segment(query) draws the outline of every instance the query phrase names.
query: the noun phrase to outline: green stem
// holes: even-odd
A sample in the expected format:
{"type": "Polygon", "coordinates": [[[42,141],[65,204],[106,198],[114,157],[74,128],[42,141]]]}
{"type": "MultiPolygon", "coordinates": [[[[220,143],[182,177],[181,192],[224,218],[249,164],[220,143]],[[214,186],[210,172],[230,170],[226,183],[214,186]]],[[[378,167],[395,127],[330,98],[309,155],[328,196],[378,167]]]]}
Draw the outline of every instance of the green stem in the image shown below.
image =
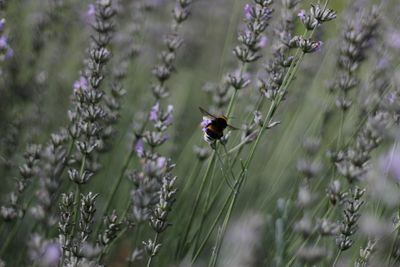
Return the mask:
{"type": "Polygon", "coordinates": [[[194,203],[191,214],[189,218],[189,221],[184,232],[181,245],[182,249],[181,253],[182,251],[183,253],[184,248],[186,245],[188,236],[197,210],[200,202],[201,197],[203,193],[205,186],[208,181],[209,180],[211,171],[216,159],[216,153],[217,152],[213,151],[212,155],[201,183],[200,186],[199,190],[194,203]]]}
{"type": "MultiPolygon", "coordinates": [[[[205,222],[212,209],[213,206],[214,208],[217,199],[219,195],[218,192],[220,192],[225,182],[221,181],[218,186],[216,191],[217,193],[215,194],[210,202],[205,204],[201,217],[200,224],[195,236],[195,242],[194,251],[198,251],[197,250],[199,246],[200,238],[202,233],[202,229],[205,224],[205,222]]],[[[225,208],[226,207],[222,208],[225,209],[225,208]]]]}
{"type": "Polygon", "coordinates": [[[237,198],[236,199],[235,195],[239,193],[237,192],[236,191],[232,202],[231,200],[230,205],[227,212],[227,216],[225,216],[224,221],[222,225],[220,234],[219,234],[216,246],[214,252],[215,257],[214,255],[215,260],[212,261],[211,267],[215,267],[223,240],[227,227],[228,224],[232,214],[233,208],[237,198]]]}
{"type": "Polygon", "coordinates": [[[341,250],[339,250],[332,265],[332,267],[335,267],[341,254],[341,250]]]}
{"type": "Polygon", "coordinates": [[[194,263],[200,255],[210,237],[216,226],[223,213],[223,212],[229,203],[229,201],[233,195],[233,192],[235,191],[232,190],[228,197],[223,206],[220,210],[217,216],[213,222],[207,233],[205,237],[201,243],[199,247],[192,256],[191,265],[195,264],[194,263]]]}
{"type": "MultiPolygon", "coordinates": [[[[151,255],[149,258],[146,266],[149,267],[151,266],[152,259],[154,256],[155,255],[151,255]]],[[[158,232],[157,234],[156,232],[155,237],[153,241],[155,243],[152,243],[156,245],[158,240],[158,232]]]]}

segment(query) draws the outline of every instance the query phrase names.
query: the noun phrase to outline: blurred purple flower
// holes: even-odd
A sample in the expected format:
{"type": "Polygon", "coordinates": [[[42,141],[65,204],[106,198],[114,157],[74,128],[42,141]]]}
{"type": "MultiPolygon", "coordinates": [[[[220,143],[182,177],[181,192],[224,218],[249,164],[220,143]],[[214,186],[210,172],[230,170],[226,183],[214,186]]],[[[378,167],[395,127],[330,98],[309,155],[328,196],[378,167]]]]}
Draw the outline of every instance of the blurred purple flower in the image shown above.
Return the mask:
{"type": "Polygon", "coordinates": [[[317,41],[319,42],[315,42],[313,46],[313,48],[311,52],[319,52],[321,50],[324,43],[321,41],[317,41]]]}
{"type": "Polygon", "coordinates": [[[4,50],[7,49],[8,46],[7,37],[3,36],[0,36],[0,50],[4,50]]]}
{"type": "Polygon", "coordinates": [[[5,59],[7,60],[11,59],[14,55],[14,52],[12,48],[8,47],[7,51],[5,55],[5,59]]]}
{"type": "Polygon", "coordinates": [[[157,122],[159,116],[160,106],[158,101],[151,109],[149,119],[153,122],[157,122]]]}
{"type": "Polygon", "coordinates": [[[208,117],[204,116],[203,115],[203,119],[201,123],[202,130],[204,133],[207,129],[207,127],[211,122],[211,121],[208,117]]]}
{"type": "Polygon", "coordinates": [[[94,4],[89,4],[86,11],[85,18],[87,22],[90,22],[88,23],[94,22],[96,14],[96,9],[94,4]]]}
{"type": "Polygon", "coordinates": [[[158,157],[156,163],[157,168],[160,169],[164,169],[166,167],[167,163],[167,159],[164,157],[158,157]]]}
{"type": "Polygon", "coordinates": [[[135,144],[135,147],[134,148],[136,153],[139,157],[143,157],[144,155],[144,145],[142,139],[138,139],[135,144]]]}
{"type": "Polygon", "coordinates": [[[5,20],[3,17],[1,20],[0,18],[0,32],[2,32],[4,30],[6,21],[5,20]]]}
{"type": "Polygon", "coordinates": [[[400,150],[395,150],[397,151],[392,151],[381,157],[379,164],[380,169],[385,173],[386,173],[397,181],[400,182],[400,150]]]}
{"type": "Polygon", "coordinates": [[[387,38],[388,39],[387,42],[391,47],[396,49],[400,49],[400,32],[396,31],[392,31],[387,38]]]}
{"type": "Polygon", "coordinates": [[[165,118],[164,121],[165,125],[168,126],[172,124],[173,120],[173,113],[174,107],[172,105],[168,105],[167,109],[167,113],[165,118]]]}
{"type": "Polygon", "coordinates": [[[47,266],[49,267],[58,266],[62,253],[59,244],[55,243],[48,243],[46,247],[41,260],[42,266],[47,266]]]}
{"type": "Polygon", "coordinates": [[[300,10],[298,14],[298,16],[302,21],[306,19],[306,14],[305,10],[300,10]]]}
{"type": "Polygon", "coordinates": [[[268,37],[264,35],[263,34],[260,38],[260,40],[258,44],[260,48],[265,48],[263,47],[267,46],[268,42],[268,37]]]}
{"type": "Polygon", "coordinates": [[[250,20],[252,17],[252,6],[250,4],[246,4],[244,7],[244,15],[247,20],[250,20]]]}
{"type": "Polygon", "coordinates": [[[88,81],[84,76],[80,76],[79,80],[75,81],[73,85],[73,88],[75,92],[79,92],[84,91],[88,89],[88,81]]]}

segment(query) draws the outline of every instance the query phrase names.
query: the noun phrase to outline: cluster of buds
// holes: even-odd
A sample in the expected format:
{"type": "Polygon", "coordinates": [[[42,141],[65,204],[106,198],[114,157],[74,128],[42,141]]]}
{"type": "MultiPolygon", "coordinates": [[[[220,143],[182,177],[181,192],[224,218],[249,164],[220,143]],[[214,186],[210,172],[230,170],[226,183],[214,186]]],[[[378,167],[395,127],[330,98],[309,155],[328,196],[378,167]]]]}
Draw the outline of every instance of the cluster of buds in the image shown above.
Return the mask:
{"type": "Polygon", "coordinates": [[[351,197],[346,200],[343,212],[343,220],[340,227],[340,235],[338,236],[336,241],[339,249],[343,251],[349,249],[353,245],[353,241],[350,237],[356,233],[357,229],[357,223],[360,216],[359,212],[361,207],[365,202],[361,199],[365,192],[365,189],[361,189],[356,187],[351,190],[351,197]]]}
{"type": "Polygon", "coordinates": [[[263,34],[268,25],[273,12],[271,7],[272,3],[272,0],[265,1],[261,1],[255,0],[253,5],[247,4],[244,9],[246,22],[246,28],[239,34],[238,39],[240,45],[236,46],[233,51],[236,56],[241,62],[246,63],[255,61],[261,57],[260,50],[266,46],[267,39],[263,34]]]}
{"type": "Polygon", "coordinates": [[[85,264],[90,262],[93,263],[92,259],[98,256],[101,251],[100,247],[98,245],[94,246],[88,242],[92,229],[94,220],[94,216],[96,211],[95,205],[95,201],[98,195],[91,192],[86,193],[88,194],[81,194],[81,200],[79,214],[79,220],[77,225],[73,225],[72,230],[69,241],[70,242],[68,246],[64,248],[64,252],[66,256],[64,258],[67,266],[75,266],[79,265],[86,266],[91,266],[85,264]],[[76,229],[76,236],[74,237],[73,235],[76,229]]]}
{"type": "Polygon", "coordinates": [[[105,229],[103,234],[99,234],[98,239],[99,244],[105,247],[109,246],[111,243],[117,236],[121,229],[121,224],[115,210],[113,210],[113,212],[109,215],[105,217],[104,221],[105,229]]]}
{"type": "Polygon", "coordinates": [[[155,206],[150,217],[150,224],[153,229],[156,233],[160,233],[164,232],[168,225],[167,217],[175,200],[176,191],[175,186],[176,177],[172,177],[168,175],[163,178],[161,188],[159,192],[159,201],[155,206]]]}
{"type": "Polygon", "coordinates": [[[304,53],[312,53],[316,52],[320,50],[323,44],[323,42],[321,41],[314,41],[310,39],[307,39],[301,36],[295,36],[289,41],[288,46],[291,48],[300,48],[303,52],[304,53]]]}
{"type": "Polygon", "coordinates": [[[9,195],[7,204],[1,206],[0,211],[0,215],[3,220],[8,221],[14,220],[23,215],[25,211],[23,206],[20,202],[20,197],[26,190],[33,177],[35,177],[38,173],[38,166],[40,161],[41,153],[41,146],[33,144],[28,146],[25,152],[24,156],[25,162],[19,166],[19,170],[20,178],[16,179],[15,186],[15,191],[12,191],[9,195]]]}
{"type": "MultiPolygon", "coordinates": [[[[322,8],[318,5],[312,5],[309,14],[305,10],[301,10],[298,14],[299,19],[301,20],[304,26],[308,30],[314,30],[316,26],[323,24],[321,23],[327,22],[336,18],[336,14],[333,10],[326,8],[327,7],[322,8]]],[[[293,37],[289,34],[280,34],[283,42],[290,48],[297,48],[301,49],[303,53],[313,53],[320,50],[323,43],[320,41],[315,41],[308,39],[303,36],[295,36],[293,37]]]]}
{"type": "Polygon", "coordinates": [[[368,170],[368,162],[370,158],[370,154],[374,149],[378,147],[382,140],[382,133],[378,131],[377,127],[381,128],[381,124],[385,121],[380,115],[383,113],[379,113],[370,116],[367,121],[359,132],[356,138],[354,146],[347,146],[344,151],[340,151],[331,159],[335,162],[338,172],[347,179],[349,183],[360,180],[368,170]],[[374,125],[378,123],[378,126],[374,125]]]}
{"type": "Polygon", "coordinates": [[[79,225],[79,235],[80,241],[81,243],[85,242],[88,238],[91,232],[91,228],[94,220],[94,216],[96,211],[95,205],[95,201],[98,195],[91,192],[90,192],[85,195],[83,194],[82,193],[81,198],[80,216],[79,225]]]}
{"type": "Polygon", "coordinates": [[[162,187],[164,178],[169,176],[174,166],[170,161],[156,153],[152,154],[146,151],[142,155],[141,163],[142,165],[142,170],[133,172],[129,175],[129,179],[133,182],[135,188],[131,193],[131,207],[129,215],[129,220],[131,223],[138,224],[142,223],[148,220],[151,213],[151,211],[158,201],[158,193],[162,187]]]}
{"type": "Polygon", "coordinates": [[[326,193],[329,200],[332,205],[341,204],[343,203],[347,196],[347,192],[342,192],[341,189],[341,184],[339,180],[333,180],[328,186],[326,193]]]}
{"type": "MultiPolygon", "coordinates": [[[[109,108],[104,107],[102,102],[104,93],[100,88],[101,83],[104,79],[103,70],[110,57],[110,53],[107,47],[111,39],[111,35],[113,31],[113,24],[112,19],[115,13],[111,5],[111,0],[100,0],[96,2],[95,11],[95,16],[96,20],[93,26],[96,32],[93,36],[93,41],[89,50],[89,57],[86,63],[86,69],[78,81],[74,85],[74,109],[69,111],[69,116],[71,123],[69,130],[70,136],[75,142],[83,167],[79,170],[72,168],[69,171],[69,176],[72,181],[78,184],[87,183],[96,170],[99,168],[96,151],[101,150],[104,146],[103,136],[108,137],[111,133],[109,126],[109,122],[113,120],[114,115],[107,113],[120,107],[109,98],[105,105],[109,108]]],[[[119,97],[123,93],[120,89],[116,89],[113,97],[119,97]]]]}
{"type": "Polygon", "coordinates": [[[339,91],[340,93],[336,101],[336,104],[338,108],[345,111],[351,106],[352,102],[348,97],[349,92],[357,87],[359,83],[359,80],[356,75],[356,71],[359,69],[360,65],[366,58],[367,53],[377,35],[377,28],[379,25],[379,20],[378,11],[375,7],[370,13],[364,14],[361,16],[355,16],[355,19],[349,22],[343,34],[342,40],[340,47],[337,63],[338,73],[329,89],[332,92],[339,91]]]}
{"type": "Polygon", "coordinates": [[[305,10],[301,10],[298,14],[299,17],[301,21],[304,25],[307,30],[313,30],[318,26],[325,22],[330,21],[336,19],[336,12],[331,9],[326,8],[322,8],[321,6],[317,4],[318,5],[311,5],[310,11],[308,14],[305,10]]]}
{"type": "MultiPolygon", "coordinates": [[[[143,133],[143,140],[153,149],[158,147],[165,143],[168,138],[167,134],[165,133],[168,128],[173,122],[173,106],[169,104],[166,110],[162,110],[158,101],[152,108],[149,115],[149,121],[152,122],[153,130],[148,130],[143,133]]],[[[136,145],[136,149],[139,156],[141,156],[141,144],[139,139],[136,145]]]]}
{"type": "Polygon", "coordinates": [[[35,193],[37,201],[35,205],[30,208],[30,212],[35,219],[42,223],[46,227],[52,226],[56,222],[56,218],[52,215],[53,205],[51,201],[52,198],[61,184],[60,175],[66,164],[66,153],[67,155],[66,143],[68,140],[68,134],[66,129],[62,129],[57,133],[52,133],[50,143],[45,146],[41,154],[40,169],[40,180],[39,187],[35,193]]]}
{"type": "Polygon", "coordinates": [[[154,97],[158,100],[169,96],[169,90],[165,83],[170,78],[171,74],[175,69],[174,64],[176,57],[176,52],[183,42],[182,38],[178,35],[178,29],[179,25],[187,19],[190,13],[190,8],[191,0],[183,0],[179,1],[176,1],[176,5],[173,11],[173,21],[172,25],[173,31],[166,35],[164,40],[166,49],[160,52],[159,56],[161,60],[153,69],[153,74],[158,81],[152,85],[152,89],[154,97]]]}
{"type": "Polygon", "coordinates": [[[257,88],[266,98],[272,100],[276,98],[284,80],[287,71],[291,65],[293,60],[293,56],[290,56],[290,48],[287,44],[292,38],[295,25],[295,14],[298,1],[294,0],[290,0],[288,1],[282,1],[281,18],[274,29],[274,33],[277,37],[276,42],[273,46],[274,47],[273,56],[265,65],[265,70],[266,74],[265,78],[261,77],[258,79],[257,88]]]}
{"type": "MultiPolygon", "coordinates": [[[[127,217],[130,224],[140,224],[148,221],[153,230],[157,235],[165,231],[169,223],[167,217],[175,200],[176,189],[174,187],[176,179],[171,173],[175,165],[165,158],[155,153],[152,153],[142,150],[142,171],[132,173],[129,177],[135,187],[131,193],[131,202],[130,211],[127,217]]],[[[154,240],[143,241],[144,249],[150,259],[154,257],[162,245],[158,243],[157,238],[154,240]]]]}
{"type": "MultiPolygon", "coordinates": [[[[324,23],[336,19],[336,12],[331,9],[324,7],[319,6],[321,5],[312,5],[309,14],[305,10],[301,10],[298,14],[299,19],[300,19],[304,26],[308,30],[314,30],[318,26],[324,23]]],[[[320,50],[323,43],[320,41],[315,41],[306,38],[302,36],[295,36],[292,38],[285,38],[286,45],[292,48],[300,48],[303,53],[312,53],[316,52],[320,50]]]]}
{"type": "Polygon", "coordinates": [[[72,241],[71,243],[72,230],[74,222],[73,220],[74,216],[74,195],[71,191],[70,193],[63,193],[61,196],[61,200],[59,204],[60,216],[58,221],[59,237],[59,241],[63,251],[64,257],[68,258],[71,254],[71,247],[72,241]]]}

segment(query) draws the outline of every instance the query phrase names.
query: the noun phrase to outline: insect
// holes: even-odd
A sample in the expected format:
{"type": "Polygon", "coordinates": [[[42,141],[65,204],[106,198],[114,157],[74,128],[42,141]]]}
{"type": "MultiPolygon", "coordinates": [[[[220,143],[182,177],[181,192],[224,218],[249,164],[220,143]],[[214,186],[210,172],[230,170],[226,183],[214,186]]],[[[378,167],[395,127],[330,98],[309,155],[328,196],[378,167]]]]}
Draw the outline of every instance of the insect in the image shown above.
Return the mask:
{"type": "Polygon", "coordinates": [[[222,138],[224,129],[228,127],[228,128],[234,130],[239,129],[233,126],[232,126],[227,123],[227,117],[223,116],[224,115],[218,116],[216,116],[211,114],[203,108],[199,107],[200,111],[202,112],[205,117],[203,117],[202,126],[205,141],[211,144],[222,138]]]}

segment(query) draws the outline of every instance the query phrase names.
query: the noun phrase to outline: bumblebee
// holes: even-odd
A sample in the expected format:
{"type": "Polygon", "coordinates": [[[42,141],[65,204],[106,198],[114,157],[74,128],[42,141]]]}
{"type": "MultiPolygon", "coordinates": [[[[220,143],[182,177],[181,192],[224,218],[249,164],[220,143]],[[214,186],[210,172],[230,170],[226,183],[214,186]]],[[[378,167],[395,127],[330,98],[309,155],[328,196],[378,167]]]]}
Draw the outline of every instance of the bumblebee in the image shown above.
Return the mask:
{"type": "Polygon", "coordinates": [[[203,120],[201,125],[204,133],[204,140],[210,144],[214,143],[222,138],[224,129],[228,128],[232,130],[236,130],[239,129],[235,127],[228,124],[227,119],[228,118],[222,115],[220,116],[216,116],[211,114],[204,109],[200,107],[199,108],[200,110],[205,117],[203,117],[203,120]]]}

